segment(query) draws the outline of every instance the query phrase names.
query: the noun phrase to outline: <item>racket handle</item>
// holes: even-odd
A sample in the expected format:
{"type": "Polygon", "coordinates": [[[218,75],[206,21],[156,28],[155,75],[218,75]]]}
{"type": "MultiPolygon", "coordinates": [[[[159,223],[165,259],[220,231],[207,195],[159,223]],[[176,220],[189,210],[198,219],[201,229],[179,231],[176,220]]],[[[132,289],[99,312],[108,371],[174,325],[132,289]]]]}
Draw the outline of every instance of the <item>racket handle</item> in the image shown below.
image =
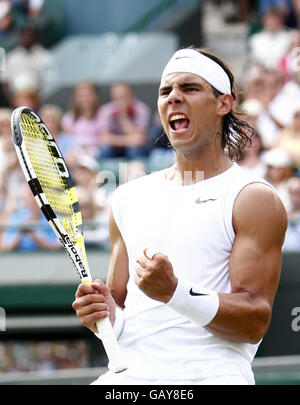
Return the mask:
{"type": "Polygon", "coordinates": [[[101,319],[96,322],[97,328],[98,330],[97,337],[101,339],[109,361],[108,366],[109,370],[114,373],[118,373],[127,370],[128,366],[123,354],[121,351],[110,321],[108,317],[107,318],[101,319]]]}

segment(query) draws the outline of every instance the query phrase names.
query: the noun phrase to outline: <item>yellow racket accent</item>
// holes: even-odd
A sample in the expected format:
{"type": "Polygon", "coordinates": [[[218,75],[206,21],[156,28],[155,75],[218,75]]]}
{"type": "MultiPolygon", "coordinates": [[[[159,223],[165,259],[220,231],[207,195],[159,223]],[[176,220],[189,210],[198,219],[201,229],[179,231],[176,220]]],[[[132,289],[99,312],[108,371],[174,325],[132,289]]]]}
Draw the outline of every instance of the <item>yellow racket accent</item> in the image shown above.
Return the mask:
{"type": "Polygon", "coordinates": [[[75,243],[77,250],[81,253],[81,257],[84,265],[88,268],[88,263],[85,246],[84,238],[82,234],[81,233],[77,233],[74,237],[74,238],[73,242],[75,243]]]}
{"type": "Polygon", "coordinates": [[[21,114],[21,122],[22,134],[25,145],[33,167],[45,195],[51,207],[55,213],[60,219],[67,232],[72,240],[75,236],[77,227],[83,224],[80,211],[76,204],[78,200],[75,187],[68,184],[69,173],[59,152],[54,142],[47,138],[47,132],[38,124],[34,118],[27,114],[21,114]]]}

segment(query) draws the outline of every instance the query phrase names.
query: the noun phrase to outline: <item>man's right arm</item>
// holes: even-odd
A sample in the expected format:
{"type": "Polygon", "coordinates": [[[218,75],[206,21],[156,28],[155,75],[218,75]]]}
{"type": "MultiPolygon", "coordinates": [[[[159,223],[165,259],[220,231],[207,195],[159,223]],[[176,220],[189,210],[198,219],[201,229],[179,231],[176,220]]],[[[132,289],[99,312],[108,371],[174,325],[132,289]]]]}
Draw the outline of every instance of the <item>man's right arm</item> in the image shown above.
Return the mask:
{"type": "Polygon", "coordinates": [[[96,280],[92,285],[84,284],[80,284],[75,295],[75,300],[72,306],[83,325],[97,333],[96,321],[109,316],[111,323],[114,324],[115,318],[115,311],[116,305],[123,309],[127,291],[127,282],[129,277],[127,249],[111,212],[110,216],[109,225],[111,248],[111,253],[106,285],[100,280],[96,280]]]}
{"type": "Polygon", "coordinates": [[[123,239],[118,227],[114,219],[112,212],[110,212],[109,223],[109,228],[111,249],[111,253],[109,266],[106,283],[116,303],[119,307],[123,308],[127,293],[127,284],[129,277],[128,258],[126,246],[123,239]]]}

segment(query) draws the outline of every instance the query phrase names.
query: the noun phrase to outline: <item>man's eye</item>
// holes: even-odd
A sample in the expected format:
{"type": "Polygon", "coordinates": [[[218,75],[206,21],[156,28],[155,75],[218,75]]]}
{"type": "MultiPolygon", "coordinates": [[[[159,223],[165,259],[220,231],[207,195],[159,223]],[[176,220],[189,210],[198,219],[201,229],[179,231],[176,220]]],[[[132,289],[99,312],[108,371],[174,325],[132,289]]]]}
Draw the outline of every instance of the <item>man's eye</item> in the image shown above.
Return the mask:
{"type": "Polygon", "coordinates": [[[160,92],[160,96],[168,96],[170,92],[169,90],[165,90],[160,92]]]}

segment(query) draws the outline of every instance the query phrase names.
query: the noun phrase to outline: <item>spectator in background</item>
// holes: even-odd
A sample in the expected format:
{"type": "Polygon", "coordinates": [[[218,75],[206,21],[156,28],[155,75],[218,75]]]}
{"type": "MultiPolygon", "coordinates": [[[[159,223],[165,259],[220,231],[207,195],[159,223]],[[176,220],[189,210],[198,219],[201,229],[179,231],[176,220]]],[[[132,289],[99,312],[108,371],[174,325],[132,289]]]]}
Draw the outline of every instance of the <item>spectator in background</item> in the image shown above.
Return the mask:
{"type": "Polygon", "coordinates": [[[238,164],[246,170],[252,174],[258,177],[264,177],[266,172],[266,166],[262,158],[262,152],[264,151],[264,147],[260,136],[256,129],[257,127],[257,121],[259,116],[264,108],[263,104],[259,100],[255,99],[247,99],[240,105],[240,109],[243,115],[244,113],[243,120],[246,121],[254,130],[251,140],[251,144],[244,149],[242,157],[238,164]]]}
{"type": "Polygon", "coordinates": [[[36,88],[33,86],[31,87],[28,83],[28,87],[27,85],[21,86],[13,92],[12,99],[12,104],[14,108],[16,108],[20,106],[26,106],[36,112],[39,113],[39,109],[41,105],[41,100],[40,91],[36,88]]]}
{"type": "Polygon", "coordinates": [[[269,103],[268,108],[268,112],[270,117],[278,129],[282,129],[287,126],[291,125],[292,123],[294,112],[300,102],[300,68],[297,68],[293,73],[292,80],[288,81],[282,88],[273,100],[269,103]]]}
{"type": "Polygon", "coordinates": [[[7,82],[10,89],[14,92],[20,86],[19,84],[20,78],[28,77],[33,81],[38,89],[41,89],[44,79],[45,69],[50,60],[51,56],[50,52],[37,42],[37,33],[34,27],[29,25],[27,25],[20,31],[18,44],[12,50],[7,53],[6,60],[6,70],[4,76],[4,78],[7,82]]]}
{"type": "Polygon", "coordinates": [[[48,48],[54,45],[63,35],[63,18],[61,2],[60,0],[28,0],[27,17],[27,21],[35,27],[38,32],[38,40],[44,47],[48,48]]]}
{"type": "Polygon", "coordinates": [[[275,8],[281,11],[284,17],[288,15],[289,12],[291,7],[290,0],[259,0],[258,3],[258,10],[259,14],[263,16],[263,15],[271,9],[275,8]]]}
{"type": "Polygon", "coordinates": [[[248,98],[241,103],[240,108],[241,113],[244,115],[244,118],[251,127],[256,129],[257,128],[257,124],[258,118],[260,115],[264,110],[264,104],[259,100],[255,98],[248,98]]]}
{"type": "Polygon", "coordinates": [[[75,183],[76,187],[78,191],[81,189],[87,190],[93,194],[95,190],[97,190],[98,185],[97,182],[97,175],[100,170],[98,163],[94,158],[87,154],[82,152],[77,156],[77,160],[73,167],[72,172],[73,179],[75,183]]]}
{"type": "Polygon", "coordinates": [[[259,116],[256,119],[256,128],[260,135],[265,148],[269,148],[273,147],[277,139],[279,129],[276,124],[270,116],[268,109],[268,106],[281,90],[283,85],[283,74],[279,71],[270,71],[258,64],[254,64],[249,66],[243,77],[243,91],[244,95],[243,99],[246,103],[247,99],[253,104],[261,104],[259,116]]]}
{"type": "Polygon", "coordinates": [[[110,205],[108,196],[106,196],[101,192],[99,179],[100,169],[96,159],[86,154],[80,154],[74,162],[72,169],[72,174],[78,195],[78,199],[82,215],[84,226],[84,235],[86,245],[94,245],[107,248],[109,244],[108,223],[110,205]]]}
{"type": "Polygon", "coordinates": [[[293,71],[293,79],[283,84],[283,85],[266,106],[265,110],[258,119],[257,128],[262,138],[265,148],[271,148],[276,146],[280,132],[284,128],[291,125],[295,109],[300,102],[300,68],[299,71],[293,71]]]}
{"type": "Polygon", "coordinates": [[[101,154],[101,158],[115,158],[124,157],[129,160],[138,159],[147,156],[148,152],[147,143],[147,132],[149,128],[151,116],[151,112],[149,107],[144,102],[137,100],[130,85],[121,83],[116,83],[111,88],[111,101],[102,106],[100,128],[101,154]]]}
{"type": "Polygon", "coordinates": [[[241,84],[243,93],[242,94],[242,101],[249,99],[258,99],[261,103],[265,103],[265,81],[264,81],[266,69],[257,62],[253,62],[248,64],[245,71],[243,75],[241,84]]]}
{"type": "Polygon", "coordinates": [[[294,29],[289,32],[290,38],[290,46],[287,52],[282,57],[279,62],[278,68],[280,72],[282,72],[284,78],[284,82],[288,82],[288,81],[293,79],[293,72],[296,68],[300,68],[300,56],[299,58],[300,52],[300,29],[294,29]]]}
{"type": "Polygon", "coordinates": [[[238,163],[245,170],[254,175],[258,177],[264,178],[266,173],[267,168],[262,158],[263,147],[262,143],[261,138],[257,132],[255,131],[252,136],[252,141],[251,146],[247,146],[244,151],[242,158],[238,163]]]}
{"type": "Polygon", "coordinates": [[[273,148],[273,149],[266,151],[262,156],[263,161],[267,167],[265,175],[265,179],[276,188],[279,194],[286,209],[286,211],[290,211],[290,201],[288,189],[288,180],[294,176],[295,172],[290,154],[285,149],[277,148],[273,148]]]}
{"type": "Polygon", "coordinates": [[[296,18],[297,23],[297,27],[300,28],[300,0],[291,0],[294,11],[296,18]]]}
{"type": "Polygon", "coordinates": [[[56,141],[62,154],[68,163],[68,157],[71,153],[71,152],[76,146],[76,142],[73,138],[66,134],[62,131],[61,121],[63,116],[63,110],[56,105],[49,104],[45,104],[40,108],[39,113],[42,120],[46,125],[50,131],[52,135],[56,141]]]}
{"type": "Polygon", "coordinates": [[[269,70],[257,63],[251,63],[247,68],[244,74],[242,79],[243,95],[243,101],[247,99],[258,99],[265,107],[271,102],[281,89],[284,83],[282,73],[278,70],[269,70]]]}
{"type": "Polygon", "coordinates": [[[288,225],[286,233],[285,242],[283,246],[283,250],[288,251],[300,251],[300,177],[294,177],[289,180],[288,185],[288,189],[290,201],[290,209],[287,214],[288,214],[288,225]]]}
{"type": "Polygon", "coordinates": [[[283,75],[278,69],[276,70],[268,70],[266,69],[263,74],[263,90],[262,101],[265,106],[267,106],[277,95],[281,90],[284,84],[283,75]]]}
{"type": "Polygon", "coordinates": [[[291,125],[286,127],[280,132],[277,144],[278,147],[285,149],[288,151],[293,161],[295,168],[300,169],[300,102],[299,105],[296,107],[291,125]]]}
{"type": "Polygon", "coordinates": [[[284,27],[284,18],[282,10],[273,8],[267,10],[263,16],[263,27],[262,31],[252,35],[249,40],[250,54],[250,60],[259,62],[260,64],[268,69],[277,69],[279,61],[289,48],[290,44],[290,37],[288,32],[284,27]]]}
{"type": "Polygon", "coordinates": [[[10,215],[2,214],[1,223],[8,226],[6,229],[1,231],[0,238],[0,250],[5,251],[9,251],[17,249],[21,251],[35,251],[39,249],[54,250],[58,249],[61,246],[57,239],[57,238],[37,204],[27,183],[23,183],[20,203],[24,203],[20,206],[10,215]],[[41,228],[35,228],[38,224],[41,228]]]}
{"type": "Polygon", "coordinates": [[[12,5],[12,6],[14,9],[15,10],[25,17],[27,16],[28,8],[28,0],[10,0],[10,2],[12,5]]]}
{"type": "Polygon", "coordinates": [[[17,204],[20,200],[20,186],[24,181],[24,177],[21,170],[12,140],[11,127],[10,121],[12,110],[7,108],[2,108],[0,111],[0,211],[5,213],[10,212],[16,208],[17,204]]]}
{"type": "Polygon", "coordinates": [[[24,24],[24,17],[17,10],[13,9],[11,2],[8,0],[0,0],[0,43],[2,48],[7,52],[14,48],[18,41],[19,33],[24,24]]]}
{"type": "Polygon", "coordinates": [[[63,131],[72,137],[76,143],[88,151],[92,156],[97,156],[99,152],[100,122],[100,111],[101,107],[100,98],[96,86],[89,82],[80,82],[75,87],[73,92],[70,110],[63,115],[62,122],[62,127],[63,131]]]}

